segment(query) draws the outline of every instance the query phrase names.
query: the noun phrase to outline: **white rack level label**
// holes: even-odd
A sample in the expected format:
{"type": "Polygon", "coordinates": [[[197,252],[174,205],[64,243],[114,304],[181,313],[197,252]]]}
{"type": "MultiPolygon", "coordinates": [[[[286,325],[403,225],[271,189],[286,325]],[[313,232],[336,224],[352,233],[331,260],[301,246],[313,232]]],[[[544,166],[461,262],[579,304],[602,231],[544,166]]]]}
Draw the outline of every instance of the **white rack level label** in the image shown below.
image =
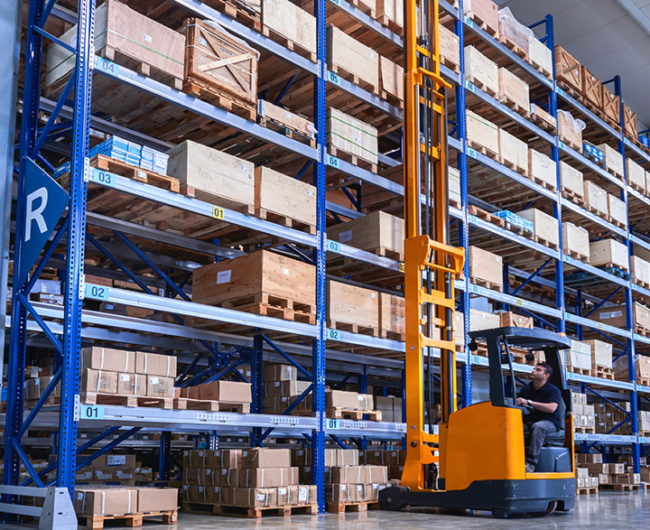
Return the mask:
{"type": "Polygon", "coordinates": [[[81,410],[80,419],[104,419],[104,407],[96,405],[85,405],[81,404],[81,410]]]}
{"type": "MultiPolygon", "coordinates": [[[[328,70],[327,73],[327,81],[338,86],[340,86],[341,83],[339,75],[333,72],[328,70]]],[[[340,3],[333,0],[333,3],[340,5],[340,3]]]]}
{"type": "Polygon", "coordinates": [[[119,65],[100,57],[96,57],[96,68],[94,69],[116,76],[120,75],[119,74],[120,69],[119,65]]]}
{"type": "Polygon", "coordinates": [[[336,419],[327,419],[326,422],[326,428],[330,430],[336,430],[340,429],[340,420],[336,419]]]}
{"type": "Polygon", "coordinates": [[[96,299],[105,301],[109,299],[110,293],[110,288],[105,286],[100,286],[92,284],[86,284],[85,293],[85,297],[88,298],[96,299]]]}
{"type": "Polygon", "coordinates": [[[469,81],[466,81],[466,87],[470,92],[475,93],[475,88],[474,84],[469,81]]]}
{"type": "Polygon", "coordinates": [[[116,175],[112,174],[112,173],[94,168],[91,175],[92,181],[106,186],[113,187],[116,185],[116,175]]]}
{"type": "Polygon", "coordinates": [[[326,242],[326,251],[330,251],[338,253],[340,253],[341,249],[340,244],[339,242],[333,240],[327,239],[326,242]]]}
{"type": "Polygon", "coordinates": [[[340,161],[338,158],[328,154],[326,156],[326,165],[330,166],[337,169],[340,169],[340,161]]]}
{"type": "Polygon", "coordinates": [[[331,329],[327,329],[326,336],[326,340],[341,341],[341,332],[338,330],[331,329]]]}

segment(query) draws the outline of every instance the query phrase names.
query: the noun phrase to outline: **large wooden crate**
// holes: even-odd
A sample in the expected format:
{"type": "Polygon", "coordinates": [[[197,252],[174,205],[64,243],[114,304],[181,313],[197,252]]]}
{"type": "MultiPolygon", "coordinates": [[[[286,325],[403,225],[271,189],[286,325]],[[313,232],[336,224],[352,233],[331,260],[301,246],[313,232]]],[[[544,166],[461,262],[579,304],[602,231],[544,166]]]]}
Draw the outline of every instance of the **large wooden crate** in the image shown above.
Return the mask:
{"type": "Polygon", "coordinates": [[[556,78],[564,88],[573,90],[579,95],[582,91],[581,64],[570,54],[565,49],[560,46],[555,46],[555,58],[556,78]]]}
{"type": "Polygon", "coordinates": [[[529,113],[530,108],[529,85],[523,80],[511,72],[506,68],[499,68],[498,74],[499,82],[499,100],[506,105],[521,114],[527,116],[529,113]]]}
{"type": "Polygon", "coordinates": [[[519,173],[527,176],[529,173],[529,153],[528,144],[512,135],[504,129],[499,129],[499,143],[500,163],[505,166],[510,168],[519,173]]]}
{"type": "Polygon", "coordinates": [[[623,104],[623,113],[624,131],[626,137],[634,139],[638,139],[638,124],[637,113],[632,111],[624,102],[623,104]]]}
{"type": "Polygon", "coordinates": [[[305,227],[308,232],[314,234],[316,230],[316,188],[308,183],[292,178],[265,166],[260,166],[255,169],[255,215],[261,218],[271,220],[279,219],[283,225],[300,229],[305,227]]]}
{"type": "Polygon", "coordinates": [[[178,178],[182,187],[182,192],[217,206],[238,210],[242,209],[247,213],[253,210],[254,198],[254,164],[239,158],[192,141],[188,140],[176,146],[169,152],[168,169],[168,174],[173,177],[178,178]]]}
{"type": "Polygon", "coordinates": [[[560,175],[563,195],[580,204],[584,199],[584,186],[583,173],[566,163],[566,162],[560,161],[560,175]]]}
{"type": "Polygon", "coordinates": [[[274,38],[278,36],[285,40],[285,44],[289,49],[306,54],[311,60],[316,61],[317,46],[316,31],[316,18],[305,10],[288,0],[263,0],[261,4],[261,14],[262,30],[264,35],[274,38]]]}
{"type": "Polygon", "coordinates": [[[330,25],[327,29],[328,54],[327,59],[329,68],[336,73],[350,79],[354,83],[368,88],[375,94],[379,94],[379,54],[347,34],[334,25],[330,25]]]}
{"type": "Polygon", "coordinates": [[[462,208],[461,191],[461,185],[460,172],[456,168],[448,167],[448,186],[449,204],[458,208],[462,208]]]}
{"type": "Polygon", "coordinates": [[[439,24],[439,42],[441,62],[455,72],[459,72],[460,62],[460,45],[458,36],[453,32],[449,30],[441,24],[439,24]]]}
{"type": "Polygon", "coordinates": [[[634,282],[638,284],[650,287],[650,262],[643,259],[638,256],[630,256],[631,268],[631,277],[634,282]]]}
{"type": "Polygon", "coordinates": [[[603,96],[602,85],[599,79],[591,73],[583,66],[581,66],[582,96],[583,95],[585,103],[593,110],[601,112],[602,106],[602,100],[603,96]]]}
{"type": "Polygon", "coordinates": [[[589,234],[587,230],[570,223],[566,222],[562,224],[563,253],[584,262],[589,262],[590,255],[589,234]]]}
{"type": "Polygon", "coordinates": [[[379,295],[379,324],[381,335],[385,338],[390,338],[403,341],[405,332],[405,299],[401,297],[381,292],[379,295]]]}
{"type": "Polygon", "coordinates": [[[403,73],[403,68],[389,59],[381,56],[379,63],[380,69],[379,76],[381,93],[381,97],[386,100],[394,103],[398,106],[401,106],[404,98],[403,92],[404,82],[403,73]]]}
{"type": "Polygon", "coordinates": [[[557,117],[558,115],[558,131],[560,140],[575,150],[581,153],[582,147],[582,130],[578,130],[577,124],[575,119],[569,112],[558,110],[557,117]]]}
{"type": "Polygon", "coordinates": [[[303,116],[294,113],[284,108],[261,99],[258,100],[257,111],[258,122],[262,125],[269,128],[276,128],[282,130],[284,134],[291,138],[296,138],[294,132],[303,137],[309,140],[310,145],[315,146],[316,130],[313,123],[303,116]]]}
{"type": "Polygon", "coordinates": [[[609,90],[605,85],[601,85],[603,94],[602,99],[602,111],[606,119],[609,123],[618,127],[620,126],[620,98],[609,90]]]}
{"type": "Polygon", "coordinates": [[[404,7],[403,0],[376,0],[376,19],[383,25],[396,33],[400,34],[403,27],[404,7]]]}
{"type": "Polygon", "coordinates": [[[604,154],[606,169],[611,173],[621,178],[624,178],[624,165],[623,156],[620,152],[613,148],[608,144],[601,144],[597,146],[604,154]]]}
{"type": "Polygon", "coordinates": [[[557,219],[535,208],[531,208],[517,213],[519,216],[532,222],[535,238],[539,243],[556,249],[558,248],[559,230],[557,219]]]}
{"type": "Polygon", "coordinates": [[[379,297],[376,291],[330,280],[327,285],[327,305],[328,327],[339,330],[347,330],[362,333],[378,334],[379,322],[379,297]]]}
{"type": "Polygon", "coordinates": [[[467,145],[490,157],[497,159],[499,155],[499,129],[496,125],[477,114],[467,109],[466,113],[467,145]]]}
{"type": "Polygon", "coordinates": [[[474,246],[469,246],[469,258],[470,278],[472,283],[483,286],[489,289],[501,292],[503,287],[503,262],[502,257],[498,255],[474,246]]]}
{"type": "Polygon", "coordinates": [[[499,27],[498,6],[491,0],[465,0],[463,3],[464,12],[467,17],[473,20],[475,24],[484,29],[490,34],[498,38],[499,34],[499,27]]]}
{"type": "Polygon", "coordinates": [[[529,158],[529,178],[548,189],[553,190],[557,190],[557,175],[556,162],[548,156],[533,149],[530,149],[529,158]]]}
{"type": "Polygon", "coordinates": [[[627,181],[629,185],[641,193],[645,193],[646,189],[646,173],[643,167],[630,158],[626,158],[625,160],[627,172],[627,181]]]}
{"type": "Polygon", "coordinates": [[[587,209],[595,214],[605,218],[608,216],[608,204],[606,191],[598,186],[592,181],[584,180],[584,200],[587,209]]]}
{"type": "Polygon", "coordinates": [[[373,252],[379,255],[393,258],[403,261],[404,223],[402,219],[381,211],[378,211],[344,223],[338,224],[328,228],[327,233],[328,238],[354,247],[373,252]]]}
{"type": "Polygon", "coordinates": [[[608,220],[618,226],[622,228],[627,227],[627,209],[624,202],[620,199],[612,194],[608,194],[608,220]]]}
{"type": "MultiPolygon", "coordinates": [[[[131,9],[127,6],[115,0],[107,0],[95,10],[95,53],[100,56],[129,68],[136,68],[139,73],[163,80],[171,80],[171,85],[180,90],[184,73],[184,36],[131,9]]],[[[48,50],[45,84],[52,89],[60,87],[66,82],[70,72],[75,68],[75,54],[54,43],[48,50]]],[[[61,36],[61,42],[76,46],[77,26],[73,26],[61,36]]]]}
{"type": "Polygon", "coordinates": [[[377,164],[378,160],[378,130],[362,121],[333,108],[329,108],[327,112],[328,122],[328,132],[327,141],[334,156],[338,156],[339,150],[352,156],[355,164],[357,158],[364,160],[373,164],[377,164]]]}
{"type": "Polygon", "coordinates": [[[551,49],[549,48],[543,43],[536,38],[534,38],[529,43],[529,60],[534,67],[548,78],[552,78],[553,64],[553,55],[551,49]]]}
{"type": "Polygon", "coordinates": [[[590,242],[590,264],[596,266],[615,267],[625,271],[629,271],[628,252],[627,246],[613,239],[606,239],[597,241],[590,242]]]}
{"type": "Polygon", "coordinates": [[[186,92],[210,101],[235,112],[243,111],[249,116],[255,117],[257,97],[259,52],[233,36],[220,26],[216,27],[210,23],[196,18],[187,20],[183,30],[187,39],[185,52],[186,62],[186,80],[184,88],[186,92]]]}
{"type": "Polygon", "coordinates": [[[193,301],[200,304],[215,305],[272,316],[277,316],[289,320],[311,321],[315,313],[316,291],[316,267],[265,250],[203,266],[193,271],[193,301]]]}
{"type": "Polygon", "coordinates": [[[499,69],[495,62],[490,60],[473,46],[468,46],[464,48],[465,70],[465,78],[485,92],[495,97],[498,97],[499,91],[499,69]]]}

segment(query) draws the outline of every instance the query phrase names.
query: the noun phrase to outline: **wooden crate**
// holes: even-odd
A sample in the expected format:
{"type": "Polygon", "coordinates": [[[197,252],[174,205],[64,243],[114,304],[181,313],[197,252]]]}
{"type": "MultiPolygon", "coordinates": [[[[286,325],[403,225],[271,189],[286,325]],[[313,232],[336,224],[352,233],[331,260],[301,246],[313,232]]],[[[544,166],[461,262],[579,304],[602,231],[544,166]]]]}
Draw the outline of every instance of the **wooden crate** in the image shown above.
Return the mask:
{"type": "Polygon", "coordinates": [[[584,199],[584,186],[583,173],[573,167],[565,162],[561,161],[560,164],[560,173],[562,189],[562,193],[576,203],[582,203],[584,199]]]}
{"type": "Polygon", "coordinates": [[[627,246],[613,239],[605,239],[590,243],[590,264],[596,266],[615,267],[625,271],[629,271],[628,254],[627,246]]]}
{"type": "Polygon", "coordinates": [[[300,229],[306,227],[309,233],[315,234],[316,228],[316,188],[308,183],[287,176],[268,167],[260,166],[255,169],[255,215],[261,218],[271,220],[279,219],[283,225],[300,229]]]}
{"type": "Polygon", "coordinates": [[[472,283],[483,286],[489,289],[501,292],[503,288],[503,262],[502,257],[498,255],[474,246],[469,246],[469,258],[470,278],[472,283]]]}
{"type": "Polygon", "coordinates": [[[609,212],[608,207],[607,194],[605,190],[601,188],[591,181],[585,180],[584,183],[584,199],[586,207],[588,210],[602,217],[607,217],[609,212]]]}
{"type": "Polygon", "coordinates": [[[263,0],[261,4],[261,18],[263,34],[276,40],[279,36],[287,48],[306,56],[315,63],[317,55],[316,20],[314,16],[295,4],[288,0],[263,0]]]}
{"type": "Polygon", "coordinates": [[[206,22],[196,18],[187,19],[184,30],[187,40],[185,52],[186,63],[184,91],[190,94],[215,103],[234,112],[242,112],[250,119],[254,119],[256,110],[258,79],[258,65],[259,53],[254,49],[230,34],[221,27],[217,28],[206,22]]]}
{"type": "Polygon", "coordinates": [[[405,333],[405,299],[401,297],[381,292],[379,295],[379,326],[381,334],[384,338],[389,338],[403,341],[405,333]]]}
{"type": "Polygon", "coordinates": [[[468,46],[464,48],[465,70],[465,78],[485,92],[495,97],[498,97],[499,91],[499,69],[495,62],[490,60],[473,46],[468,46]]]}
{"type": "Polygon", "coordinates": [[[646,286],[650,286],[650,262],[647,261],[637,256],[630,256],[631,266],[631,276],[633,281],[638,284],[646,286]]]}
{"type": "Polygon", "coordinates": [[[401,34],[403,26],[404,9],[403,0],[376,0],[376,19],[384,26],[390,29],[397,34],[401,34]]]}
{"type": "Polygon", "coordinates": [[[529,115],[530,106],[529,85],[523,80],[511,72],[506,68],[499,68],[498,72],[499,92],[499,100],[517,112],[525,116],[529,115]]]}
{"type": "Polygon", "coordinates": [[[370,331],[371,333],[378,332],[379,324],[379,297],[376,291],[330,280],[327,285],[327,305],[328,327],[339,330],[348,330],[362,333],[370,331]]]}
{"type": "MultiPolygon", "coordinates": [[[[184,36],[131,9],[127,6],[115,0],[108,0],[95,10],[95,53],[100,56],[129,68],[136,68],[139,73],[163,80],[170,80],[169,84],[180,90],[184,73],[184,36]]],[[[75,54],[54,43],[48,50],[45,83],[48,88],[62,88],[75,66],[75,54]]],[[[76,45],[78,27],[74,26],[61,36],[61,40],[67,44],[76,45]]]]}
{"type": "Polygon", "coordinates": [[[517,138],[509,133],[504,129],[499,129],[499,143],[500,163],[505,166],[523,175],[527,176],[529,172],[529,151],[527,143],[517,138]]]}
{"type": "Polygon", "coordinates": [[[599,79],[588,71],[586,67],[581,66],[582,95],[584,99],[584,103],[593,110],[597,110],[598,112],[602,112],[602,100],[603,96],[602,85],[599,79]]]}
{"type": "Polygon", "coordinates": [[[606,120],[611,124],[618,127],[620,124],[620,98],[614,94],[605,86],[601,85],[603,94],[602,99],[602,111],[606,120]]]}
{"type": "Polygon", "coordinates": [[[201,304],[214,305],[293,320],[309,321],[309,317],[315,316],[316,288],[316,271],[315,266],[263,250],[251,254],[211,264],[193,270],[193,301],[201,304]]]}
{"type": "Polygon", "coordinates": [[[453,32],[449,30],[441,24],[439,24],[439,41],[441,62],[446,66],[455,72],[459,72],[460,68],[460,45],[458,36],[453,32]]]}
{"type": "Polygon", "coordinates": [[[623,104],[623,116],[624,128],[625,136],[634,140],[638,139],[638,124],[637,113],[633,112],[624,102],[623,104]]]}
{"type": "Polygon", "coordinates": [[[384,99],[401,107],[404,98],[403,91],[404,84],[403,73],[403,68],[385,57],[381,56],[379,63],[380,70],[379,74],[380,88],[381,91],[380,96],[384,99]]]}
{"type": "Polygon", "coordinates": [[[377,52],[351,37],[334,25],[330,25],[327,29],[328,54],[327,59],[330,70],[350,80],[359,86],[368,87],[370,91],[377,95],[379,91],[379,56],[377,52]]]}
{"type": "Polygon", "coordinates": [[[536,38],[529,42],[529,61],[535,68],[549,78],[552,78],[553,64],[553,55],[551,49],[547,47],[547,46],[536,38]]]}
{"type": "Polygon", "coordinates": [[[470,310],[470,331],[478,331],[490,329],[494,329],[500,327],[500,315],[482,311],[472,308],[470,310]]]}
{"type": "Polygon", "coordinates": [[[574,90],[574,95],[578,95],[582,93],[581,64],[561,46],[555,46],[555,58],[556,78],[565,89],[574,90]]]}
{"type": "Polygon", "coordinates": [[[496,125],[477,114],[467,109],[466,114],[466,124],[468,145],[480,152],[495,159],[498,159],[499,153],[499,129],[496,125]]]}
{"type": "Polygon", "coordinates": [[[315,146],[316,130],[313,123],[303,116],[294,113],[286,109],[272,104],[267,101],[261,99],[258,100],[257,111],[258,121],[261,125],[271,128],[276,127],[284,130],[284,133],[289,137],[294,138],[294,132],[310,141],[310,145],[315,146]]]}
{"type": "Polygon", "coordinates": [[[247,211],[252,210],[254,202],[254,164],[239,158],[192,141],[187,140],[172,149],[169,153],[168,168],[168,174],[179,179],[183,192],[199,199],[221,207],[247,211]]]}
{"type": "Polygon", "coordinates": [[[608,201],[608,218],[611,222],[620,227],[623,228],[627,226],[627,209],[624,202],[617,197],[609,193],[607,197],[608,201]]]}
{"type": "Polygon", "coordinates": [[[641,193],[645,193],[646,189],[646,173],[643,167],[630,158],[625,159],[627,174],[627,181],[629,185],[641,193]]]}
{"type": "Polygon", "coordinates": [[[597,146],[604,154],[606,169],[611,173],[621,178],[621,180],[624,176],[624,163],[622,154],[614,148],[613,148],[608,144],[601,144],[597,146]]]}
{"type": "Polygon", "coordinates": [[[556,120],[553,116],[539,106],[535,104],[531,104],[531,120],[541,127],[541,128],[553,131],[555,130],[557,125],[556,120]]]}
{"type": "MultiPolygon", "coordinates": [[[[359,218],[332,226],[327,229],[327,237],[345,244],[376,253],[381,256],[385,256],[402,261],[403,257],[404,231],[404,223],[402,219],[381,211],[378,211],[359,218]]],[[[337,256],[331,255],[332,259],[337,256]]]]}
{"type": "Polygon", "coordinates": [[[535,208],[531,208],[517,213],[519,216],[532,222],[535,238],[539,243],[557,249],[558,247],[559,230],[557,219],[535,208]]]}
{"type": "Polygon", "coordinates": [[[591,346],[592,350],[592,367],[600,367],[612,370],[612,363],[613,353],[612,344],[599,340],[594,339],[592,340],[587,340],[583,341],[591,346]]]}
{"type": "Polygon", "coordinates": [[[485,30],[490,34],[498,38],[499,34],[499,25],[498,8],[492,0],[465,0],[463,3],[464,12],[467,17],[471,19],[480,27],[485,30]]]}
{"type": "Polygon", "coordinates": [[[533,329],[533,318],[524,316],[511,312],[503,311],[498,313],[500,320],[500,327],[520,327],[524,328],[533,329]]]}
{"type": "Polygon", "coordinates": [[[555,161],[546,155],[530,148],[529,159],[529,178],[548,189],[553,190],[557,190],[557,171],[555,161]]]}
{"type": "MultiPolygon", "coordinates": [[[[328,122],[328,133],[327,140],[329,148],[351,155],[353,158],[352,162],[357,163],[356,157],[376,165],[378,161],[378,134],[377,129],[369,125],[364,122],[333,108],[329,108],[327,112],[328,122]]],[[[340,156],[335,152],[331,152],[335,156],[340,156]]]]}
{"type": "Polygon", "coordinates": [[[587,230],[570,223],[566,222],[562,224],[563,253],[584,262],[589,262],[590,255],[589,234],[587,230]]]}
{"type": "Polygon", "coordinates": [[[499,16],[499,40],[507,47],[515,53],[526,60],[528,60],[529,48],[529,36],[530,30],[525,26],[512,17],[499,16]]]}
{"type": "Polygon", "coordinates": [[[558,131],[560,140],[575,150],[581,153],[582,147],[582,130],[575,130],[576,124],[571,122],[575,122],[575,120],[571,114],[565,111],[558,110],[557,117],[558,115],[558,131]]]}

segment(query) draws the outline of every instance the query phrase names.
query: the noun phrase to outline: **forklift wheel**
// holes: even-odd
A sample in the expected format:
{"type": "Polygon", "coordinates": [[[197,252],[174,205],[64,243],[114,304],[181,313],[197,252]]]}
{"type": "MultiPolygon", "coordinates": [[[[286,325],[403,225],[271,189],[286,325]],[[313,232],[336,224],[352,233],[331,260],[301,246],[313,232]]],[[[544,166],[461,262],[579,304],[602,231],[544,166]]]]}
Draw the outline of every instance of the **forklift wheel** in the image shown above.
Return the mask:
{"type": "Polygon", "coordinates": [[[546,511],[544,512],[532,512],[528,514],[535,517],[544,517],[550,515],[555,512],[555,511],[557,507],[557,501],[554,501],[550,502],[546,511]]]}
{"type": "Polygon", "coordinates": [[[494,518],[503,519],[507,518],[510,514],[506,511],[502,509],[495,509],[493,510],[492,511],[492,517],[494,518]]]}

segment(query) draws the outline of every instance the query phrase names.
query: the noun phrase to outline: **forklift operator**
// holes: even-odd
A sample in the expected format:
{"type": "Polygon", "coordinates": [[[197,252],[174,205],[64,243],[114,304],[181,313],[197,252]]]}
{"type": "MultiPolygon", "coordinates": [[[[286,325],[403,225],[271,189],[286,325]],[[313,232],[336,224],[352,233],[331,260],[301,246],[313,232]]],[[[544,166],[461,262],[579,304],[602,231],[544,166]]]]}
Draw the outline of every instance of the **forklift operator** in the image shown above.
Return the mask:
{"type": "Polygon", "coordinates": [[[523,419],[524,434],[529,438],[526,456],[526,472],[530,473],[534,471],[539,458],[540,451],[545,439],[546,434],[558,431],[561,427],[558,408],[562,397],[559,389],[548,381],[553,372],[552,367],[545,363],[538,363],[531,373],[531,382],[526,386],[522,388],[517,399],[517,405],[531,409],[530,413],[524,414],[523,419]]]}

